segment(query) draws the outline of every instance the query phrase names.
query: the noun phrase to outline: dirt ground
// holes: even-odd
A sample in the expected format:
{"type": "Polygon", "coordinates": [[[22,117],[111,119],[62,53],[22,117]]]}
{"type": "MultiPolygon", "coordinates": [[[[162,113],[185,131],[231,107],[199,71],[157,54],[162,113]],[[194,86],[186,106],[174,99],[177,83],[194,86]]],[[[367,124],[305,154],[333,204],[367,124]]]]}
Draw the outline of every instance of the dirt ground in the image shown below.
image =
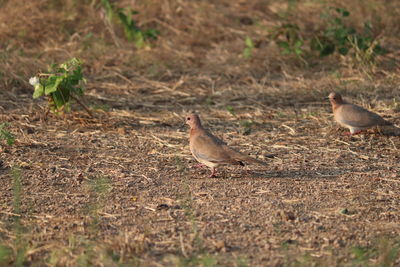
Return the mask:
{"type": "MultiPolygon", "coordinates": [[[[249,31],[255,36],[258,30],[245,23],[237,24],[238,18],[264,17],[260,23],[272,24],[275,17],[267,12],[261,14],[257,4],[268,3],[270,13],[285,4],[272,1],[232,1],[193,3],[182,1],[167,1],[156,10],[151,0],[139,15],[158,18],[147,23],[165,32],[150,50],[136,50],[116,32],[121,44],[119,49],[99,18],[91,24],[84,20],[77,26],[68,19],[62,20],[64,27],[76,27],[76,35],[61,35],[39,43],[40,36],[56,32],[52,23],[41,31],[36,27],[57,18],[50,6],[43,17],[37,17],[42,6],[54,1],[39,1],[35,4],[11,6],[6,0],[1,8],[9,14],[30,9],[31,22],[14,20],[9,21],[16,33],[0,28],[1,37],[11,38],[1,48],[2,86],[0,90],[0,122],[7,122],[17,142],[9,147],[1,139],[0,154],[0,266],[18,265],[23,266],[400,266],[400,138],[373,131],[350,137],[334,122],[327,97],[330,91],[339,91],[349,100],[375,111],[400,126],[399,66],[381,62],[376,71],[368,74],[350,66],[344,56],[310,60],[310,66],[304,66],[296,58],[282,56],[272,42],[263,42],[250,60],[242,59],[243,38],[249,31]],[[27,81],[49,63],[73,55],[85,59],[86,93],[83,99],[96,114],[92,118],[75,103],[71,113],[60,116],[52,114],[45,116],[47,105],[46,99],[32,100],[32,90],[27,81]],[[192,168],[196,163],[188,148],[188,129],[183,117],[193,110],[199,114],[205,126],[234,148],[268,163],[267,167],[253,165],[219,167],[217,178],[209,178],[209,170],[192,168]],[[198,12],[186,27],[182,26],[190,19],[190,14],[172,13],[178,7],[198,12]],[[94,33],[86,49],[81,48],[89,31],[94,33]],[[232,17],[207,12],[213,7],[232,17]],[[176,17],[182,18],[176,25],[172,23],[176,17]],[[19,27],[29,29],[23,35],[19,27]],[[19,41],[10,37],[21,36],[19,41]]],[[[97,16],[98,9],[86,6],[75,13],[97,16]]],[[[385,38],[391,51],[397,51],[396,35],[385,38]]],[[[63,15],[76,8],[66,5],[63,15]]],[[[398,52],[393,52],[387,57],[399,59],[398,52]]],[[[131,1],[116,1],[123,6],[131,1]]],[[[0,24],[6,20],[2,14],[0,24]]]]}

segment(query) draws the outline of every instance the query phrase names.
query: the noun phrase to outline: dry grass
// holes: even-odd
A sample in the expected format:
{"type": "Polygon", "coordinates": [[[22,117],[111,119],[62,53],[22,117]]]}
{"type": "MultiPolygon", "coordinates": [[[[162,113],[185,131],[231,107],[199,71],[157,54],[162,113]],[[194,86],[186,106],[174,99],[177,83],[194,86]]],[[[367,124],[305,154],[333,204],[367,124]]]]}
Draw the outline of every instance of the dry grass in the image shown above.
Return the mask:
{"type": "Polygon", "coordinates": [[[0,122],[9,122],[17,141],[14,146],[0,146],[0,266],[21,262],[35,266],[117,266],[121,264],[147,266],[395,266],[400,264],[400,199],[399,138],[371,133],[349,138],[333,123],[327,98],[328,91],[337,90],[353,101],[372,109],[399,125],[399,50],[400,30],[397,21],[400,11],[397,1],[330,1],[328,5],[314,1],[300,1],[289,16],[290,20],[309,30],[305,34],[324,26],[318,16],[328,6],[346,7],[352,11],[352,22],[360,29],[365,20],[371,20],[382,43],[391,52],[379,58],[372,73],[356,67],[348,57],[308,58],[308,67],[294,57],[282,56],[268,32],[280,23],[287,9],[287,1],[180,1],[176,0],[116,1],[118,7],[131,6],[140,11],[136,18],[141,27],[157,29],[162,33],[151,49],[138,50],[124,39],[119,25],[108,27],[98,1],[75,1],[39,0],[35,1],[3,0],[0,5],[0,122]],[[52,63],[63,61],[71,57],[78,57],[85,61],[85,74],[88,80],[85,102],[97,111],[95,118],[90,118],[77,106],[74,112],[61,117],[51,116],[44,120],[45,100],[32,100],[28,79],[52,63]],[[183,115],[192,110],[199,112],[206,126],[233,146],[268,162],[268,168],[250,166],[245,168],[225,167],[220,169],[219,178],[209,180],[207,170],[190,169],[194,161],[188,149],[187,130],[183,125],[183,115]],[[257,45],[250,60],[242,57],[245,37],[250,36],[257,45]],[[15,200],[20,196],[14,185],[21,179],[20,212],[16,213],[15,200]],[[20,166],[21,174],[12,175],[11,166],[20,166]]]}

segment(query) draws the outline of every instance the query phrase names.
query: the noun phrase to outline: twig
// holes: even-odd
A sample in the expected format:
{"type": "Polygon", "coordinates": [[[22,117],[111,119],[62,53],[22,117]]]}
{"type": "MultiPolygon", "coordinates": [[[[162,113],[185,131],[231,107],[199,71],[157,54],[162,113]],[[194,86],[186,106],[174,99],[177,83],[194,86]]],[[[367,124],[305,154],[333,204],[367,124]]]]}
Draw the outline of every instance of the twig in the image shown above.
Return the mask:
{"type": "Polygon", "coordinates": [[[183,255],[187,258],[188,256],[185,250],[183,239],[183,236],[181,232],[179,234],[180,240],[181,250],[183,255]]]}
{"type": "Polygon", "coordinates": [[[71,93],[71,97],[81,105],[87,112],[90,116],[91,117],[93,118],[94,117],[91,111],[90,110],[82,101],[72,94],[71,93]]]}
{"type": "Polygon", "coordinates": [[[292,135],[295,135],[296,133],[296,132],[292,127],[285,125],[287,124],[282,124],[282,126],[290,130],[292,135]]]}
{"type": "Polygon", "coordinates": [[[391,138],[389,139],[393,146],[395,150],[399,150],[398,149],[392,139],[391,138]]]}
{"type": "Polygon", "coordinates": [[[344,141],[337,139],[334,140],[340,143],[342,143],[346,145],[350,146],[350,144],[344,141]]]}

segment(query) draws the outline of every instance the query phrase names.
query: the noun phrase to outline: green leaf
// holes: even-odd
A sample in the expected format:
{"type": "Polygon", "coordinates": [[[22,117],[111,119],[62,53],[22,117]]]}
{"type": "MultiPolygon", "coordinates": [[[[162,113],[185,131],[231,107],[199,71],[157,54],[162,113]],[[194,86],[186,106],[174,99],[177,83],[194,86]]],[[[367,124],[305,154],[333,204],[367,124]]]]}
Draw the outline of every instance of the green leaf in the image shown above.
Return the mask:
{"type": "Polygon", "coordinates": [[[314,51],[320,51],[322,48],[322,41],[318,36],[314,36],[311,40],[310,45],[310,49],[314,51]]]}
{"type": "Polygon", "coordinates": [[[247,47],[243,50],[243,56],[247,59],[252,57],[252,49],[247,47]]]}
{"type": "Polygon", "coordinates": [[[14,144],[15,140],[15,137],[5,128],[9,126],[9,124],[7,123],[1,123],[0,126],[0,137],[1,139],[5,139],[8,145],[10,145],[14,144]]]}
{"type": "Polygon", "coordinates": [[[251,38],[247,36],[245,40],[245,45],[250,48],[254,48],[254,44],[251,38]]]}
{"type": "Polygon", "coordinates": [[[290,49],[289,44],[288,42],[282,41],[278,41],[277,44],[278,46],[284,49],[290,49]]]}
{"type": "Polygon", "coordinates": [[[283,55],[287,55],[291,54],[292,51],[289,47],[288,49],[284,49],[282,52],[283,55]]]}
{"type": "Polygon", "coordinates": [[[73,72],[73,74],[68,77],[68,80],[70,84],[74,86],[79,84],[79,82],[83,79],[83,75],[81,70],[81,66],[78,66],[73,72]]]}
{"type": "Polygon", "coordinates": [[[335,50],[335,45],[332,43],[326,43],[325,45],[324,43],[322,50],[320,52],[320,57],[328,56],[328,55],[332,54],[335,50]]]}
{"type": "Polygon", "coordinates": [[[385,48],[381,46],[379,44],[375,46],[373,50],[374,53],[378,55],[383,55],[388,53],[389,51],[385,48]]]}
{"type": "Polygon", "coordinates": [[[12,249],[4,245],[0,245],[0,264],[6,264],[7,261],[12,257],[12,253],[13,253],[12,249]]]}
{"type": "Polygon", "coordinates": [[[335,18],[334,21],[336,24],[341,25],[342,25],[342,20],[339,18],[335,18]]]}
{"type": "Polygon", "coordinates": [[[66,102],[61,92],[57,91],[51,94],[51,95],[55,105],[56,109],[60,109],[61,107],[65,105],[66,102]]]}
{"type": "Polygon", "coordinates": [[[101,2],[106,12],[106,14],[107,18],[111,21],[113,17],[114,11],[113,13],[113,8],[109,1],[107,0],[101,0],[101,2]]]}
{"type": "Polygon", "coordinates": [[[227,105],[226,108],[229,113],[234,116],[235,116],[235,112],[234,107],[230,106],[232,105],[227,105]]]}
{"type": "Polygon", "coordinates": [[[117,12],[120,23],[124,25],[125,26],[129,26],[128,19],[127,15],[124,13],[122,8],[118,9],[118,12],[117,12]]]}
{"type": "Polygon", "coordinates": [[[154,29],[147,29],[148,30],[144,31],[144,34],[146,38],[157,39],[157,38],[160,33],[158,30],[154,29]]]}
{"type": "Polygon", "coordinates": [[[347,39],[348,31],[346,28],[339,28],[335,33],[335,38],[339,41],[345,39],[347,39]]]}
{"type": "Polygon", "coordinates": [[[73,86],[72,91],[75,95],[79,95],[79,96],[83,95],[84,91],[82,87],[74,87],[73,86]]]}
{"type": "Polygon", "coordinates": [[[44,96],[44,89],[43,85],[39,83],[40,84],[36,84],[34,88],[33,98],[35,99],[41,97],[43,94],[44,96]]]}
{"type": "Polygon", "coordinates": [[[299,39],[295,41],[297,42],[294,43],[294,47],[297,48],[299,48],[303,46],[303,41],[299,39]]]}
{"type": "Polygon", "coordinates": [[[336,8],[336,12],[343,16],[344,17],[346,17],[350,15],[350,12],[343,8],[336,8]]]}
{"type": "Polygon", "coordinates": [[[303,52],[301,48],[295,48],[294,50],[295,54],[299,56],[303,54],[303,52]]]}
{"type": "Polygon", "coordinates": [[[46,82],[45,85],[45,95],[48,95],[56,91],[57,91],[58,87],[62,81],[63,79],[63,77],[57,76],[50,76],[46,82]]]}
{"type": "Polygon", "coordinates": [[[245,44],[246,46],[244,50],[243,51],[243,55],[245,58],[249,58],[252,57],[253,50],[254,46],[253,42],[251,38],[247,36],[245,40],[245,44]]]}
{"type": "Polygon", "coordinates": [[[134,41],[136,48],[138,48],[139,49],[144,47],[146,43],[145,42],[145,38],[144,40],[143,33],[141,32],[137,32],[135,33],[134,34],[134,41]]]}
{"type": "Polygon", "coordinates": [[[340,47],[339,49],[338,47],[338,52],[342,55],[347,55],[347,54],[349,50],[347,47],[340,47]]]}

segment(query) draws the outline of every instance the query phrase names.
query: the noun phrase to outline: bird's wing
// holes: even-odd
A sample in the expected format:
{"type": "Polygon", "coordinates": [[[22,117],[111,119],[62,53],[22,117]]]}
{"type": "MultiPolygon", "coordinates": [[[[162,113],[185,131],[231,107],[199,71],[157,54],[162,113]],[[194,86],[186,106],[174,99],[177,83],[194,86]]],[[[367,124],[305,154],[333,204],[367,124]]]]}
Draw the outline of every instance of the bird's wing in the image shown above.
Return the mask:
{"type": "Polygon", "coordinates": [[[238,162],[230,156],[230,154],[223,148],[226,146],[224,142],[211,134],[207,132],[193,136],[191,142],[191,147],[193,154],[197,157],[210,162],[215,163],[232,163],[237,164],[238,162]]]}
{"type": "Polygon", "coordinates": [[[377,114],[367,110],[359,106],[352,104],[343,104],[340,110],[338,110],[339,114],[338,119],[343,123],[355,127],[363,128],[364,127],[371,127],[381,125],[387,125],[391,123],[385,121],[382,117],[377,114]]]}

